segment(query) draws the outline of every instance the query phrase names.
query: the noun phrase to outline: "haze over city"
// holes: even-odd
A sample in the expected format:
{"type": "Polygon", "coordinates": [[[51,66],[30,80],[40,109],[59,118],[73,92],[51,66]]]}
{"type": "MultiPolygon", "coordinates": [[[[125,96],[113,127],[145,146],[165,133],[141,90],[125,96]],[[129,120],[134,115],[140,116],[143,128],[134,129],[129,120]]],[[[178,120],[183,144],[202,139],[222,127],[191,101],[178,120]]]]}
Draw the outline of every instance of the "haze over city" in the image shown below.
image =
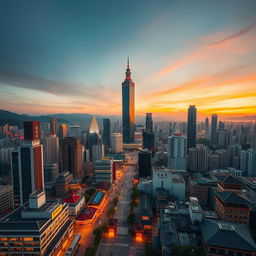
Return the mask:
{"type": "Polygon", "coordinates": [[[146,112],[152,112],[155,117],[167,118],[175,120],[185,120],[187,107],[196,103],[198,111],[198,121],[206,116],[215,113],[225,119],[255,119],[256,85],[255,67],[256,57],[256,1],[235,0],[233,1],[66,1],[19,2],[7,1],[1,4],[0,16],[1,20],[0,25],[1,35],[0,46],[0,108],[18,113],[35,114],[73,113],[83,113],[107,115],[121,115],[121,89],[120,84],[124,79],[127,55],[130,55],[130,65],[133,79],[136,83],[136,115],[142,115],[146,112]]]}

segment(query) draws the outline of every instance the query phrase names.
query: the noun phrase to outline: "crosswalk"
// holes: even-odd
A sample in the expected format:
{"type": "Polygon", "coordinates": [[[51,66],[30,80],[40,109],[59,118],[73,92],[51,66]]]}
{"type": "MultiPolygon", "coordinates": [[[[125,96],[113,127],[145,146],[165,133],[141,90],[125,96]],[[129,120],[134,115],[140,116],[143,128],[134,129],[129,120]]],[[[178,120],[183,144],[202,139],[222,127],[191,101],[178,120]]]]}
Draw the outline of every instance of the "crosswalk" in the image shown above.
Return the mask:
{"type": "Polygon", "coordinates": [[[136,256],[136,247],[130,247],[129,249],[128,256],[136,256]]]}

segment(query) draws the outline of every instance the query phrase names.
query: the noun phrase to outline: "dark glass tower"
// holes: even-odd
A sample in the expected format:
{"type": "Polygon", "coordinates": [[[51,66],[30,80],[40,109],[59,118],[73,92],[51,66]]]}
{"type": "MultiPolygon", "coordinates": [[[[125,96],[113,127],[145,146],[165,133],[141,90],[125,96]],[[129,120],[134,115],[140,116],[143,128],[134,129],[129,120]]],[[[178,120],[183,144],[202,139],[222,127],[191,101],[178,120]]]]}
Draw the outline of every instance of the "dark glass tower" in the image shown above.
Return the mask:
{"type": "Polygon", "coordinates": [[[111,128],[110,119],[103,119],[103,145],[104,143],[105,147],[110,148],[110,144],[111,132],[111,128]]]}
{"type": "Polygon", "coordinates": [[[134,141],[134,133],[135,127],[134,120],[135,122],[134,113],[134,88],[135,84],[133,82],[131,78],[131,74],[129,66],[129,58],[128,58],[125,81],[122,84],[122,116],[123,136],[123,142],[125,143],[129,143],[134,141]]]}
{"type": "Polygon", "coordinates": [[[195,106],[194,105],[190,105],[188,111],[188,123],[187,140],[187,147],[188,149],[196,146],[196,110],[197,110],[195,106]]]}
{"type": "Polygon", "coordinates": [[[151,161],[152,155],[151,151],[147,150],[149,149],[144,149],[140,151],[139,150],[138,157],[138,165],[139,177],[151,177],[152,175],[152,165],[151,161]]]}
{"type": "Polygon", "coordinates": [[[146,113],[146,130],[147,132],[151,132],[152,134],[153,130],[153,124],[152,113],[146,113]]]}
{"type": "Polygon", "coordinates": [[[214,145],[215,145],[215,136],[217,128],[217,115],[215,114],[213,114],[211,118],[211,144],[214,145]]]}

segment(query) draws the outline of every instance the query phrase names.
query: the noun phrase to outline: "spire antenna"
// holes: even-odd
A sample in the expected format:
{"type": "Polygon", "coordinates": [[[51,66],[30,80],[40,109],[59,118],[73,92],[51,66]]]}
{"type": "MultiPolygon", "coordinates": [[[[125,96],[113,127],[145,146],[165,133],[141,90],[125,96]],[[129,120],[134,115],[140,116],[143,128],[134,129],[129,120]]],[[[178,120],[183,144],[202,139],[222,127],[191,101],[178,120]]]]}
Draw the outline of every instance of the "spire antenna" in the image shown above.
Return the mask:
{"type": "Polygon", "coordinates": [[[129,69],[129,56],[128,54],[127,63],[127,69],[129,69]]]}

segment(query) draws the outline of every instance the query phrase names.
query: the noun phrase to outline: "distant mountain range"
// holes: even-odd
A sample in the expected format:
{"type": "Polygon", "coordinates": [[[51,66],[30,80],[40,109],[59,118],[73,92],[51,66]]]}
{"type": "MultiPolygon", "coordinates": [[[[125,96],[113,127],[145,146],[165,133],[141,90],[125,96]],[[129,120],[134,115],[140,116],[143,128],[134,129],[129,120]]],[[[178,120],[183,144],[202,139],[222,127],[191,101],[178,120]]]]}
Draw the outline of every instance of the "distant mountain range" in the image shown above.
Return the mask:
{"type": "MultiPolygon", "coordinates": [[[[49,122],[51,117],[56,117],[58,122],[68,123],[72,123],[80,121],[89,122],[90,122],[93,116],[94,115],[88,114],[82,114],[78,113],[68,114],[61,114],[43,115],[35,116],[23,114],[19,114],[5,110],[0,110],[0,125],[7,124],[12,125],[16,125],[20,128],[23,127],[23,123],[24,121],[37,120],[41,122],[49,122]]],[[[109,118],[118,120],[120,118],[117,116],[108,116],[109,118]]],[[[103,117],[105,116],[96,115],[97,118],[100,122],[103,117]]]]}

